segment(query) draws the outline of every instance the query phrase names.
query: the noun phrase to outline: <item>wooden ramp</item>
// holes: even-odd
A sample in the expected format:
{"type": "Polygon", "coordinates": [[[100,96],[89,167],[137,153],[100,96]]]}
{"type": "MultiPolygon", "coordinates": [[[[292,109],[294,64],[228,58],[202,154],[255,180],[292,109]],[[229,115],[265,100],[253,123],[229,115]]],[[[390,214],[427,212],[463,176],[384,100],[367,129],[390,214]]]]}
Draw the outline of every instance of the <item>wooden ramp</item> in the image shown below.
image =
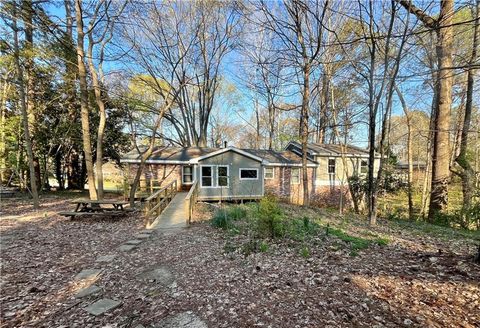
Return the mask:
{"type": "Polygon", "coordinates": [[[167,206],[162,212],[154,221],[149,228],[152,229],[158,229],[179,228],[187,226],[187,219],[185,209],[185,199],[187,195],[187,192],[177,192],[174,198],[170,202],[167,206]]]}

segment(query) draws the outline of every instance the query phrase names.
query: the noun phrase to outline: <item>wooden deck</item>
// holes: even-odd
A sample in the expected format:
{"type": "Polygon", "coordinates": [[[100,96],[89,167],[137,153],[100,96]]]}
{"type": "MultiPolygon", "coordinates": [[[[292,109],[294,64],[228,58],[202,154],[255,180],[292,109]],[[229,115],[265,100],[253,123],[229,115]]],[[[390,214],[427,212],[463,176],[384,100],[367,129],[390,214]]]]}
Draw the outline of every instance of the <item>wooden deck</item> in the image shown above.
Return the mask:
{"type": "Polygon", "coordinates": [[[177,192],[175,196],[167,206],[148,228],[153,229],[158,229],[179,228],[187,226],[187,219],[185,209],[185,204],[186,200],[187,192],[177,192]]]}

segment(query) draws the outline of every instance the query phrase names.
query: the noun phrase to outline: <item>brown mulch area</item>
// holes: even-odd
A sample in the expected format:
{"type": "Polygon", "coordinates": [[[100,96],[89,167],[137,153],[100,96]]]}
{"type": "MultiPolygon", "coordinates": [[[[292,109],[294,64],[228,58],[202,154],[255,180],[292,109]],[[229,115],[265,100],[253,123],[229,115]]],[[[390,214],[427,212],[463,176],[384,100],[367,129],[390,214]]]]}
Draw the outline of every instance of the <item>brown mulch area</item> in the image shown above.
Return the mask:
{"type": "Polygon", "coordinates": [[[456,254],[449,250],[448,242],[435,239],[418,240],[418,236],[403,234],[385,247],[373,246],[352,257],[348,249],[338,247],[338,239],[320,238],[311,249],[311,256],[306,259],[300,256],[297,248],[287,243],[271,243],[268,252],[245,256],[239,252],[224,253],[224,245],[233,239],[206,224],[200,223],[180,232],[170,231],[158,233],[127,254],[117,251],[118,246],[143,228],[141,216],[136,213],[119,220],[98,217],[73,221],[57,216],[53,212],[72,208],[63,198],[47,198],[40,212],[34,213],[22,202],[6,202],[0,222],[2,240],[1,265],[1,327],[97,327],[109,324],[115,327],[134,327],[140,323],[147,326],[157,323],[166,316],[189,310],[201,317],[210,327],[408,327],[480,327],[480,268],[468,261],[464,248],[457,248],[456,254]],[[97,294],[77,301],[73,296],[83,285],[74,282],[73,277],[85,268],[104,268],[95,284],[103,289],[102,297],[122,300],[123,306],[96,318],[82,309],[101,297],[97,294]],[[137,278],[140,273],[160,266],[166,268],[175,276],[175,283],[167,286],[137,278]],[[95,263],[96,256],[117,253],[114,262],[99,265],[95,263]],[[17,218],[2,219],[7,211],[11,215],[26,213],[17,218]],[[443,251],[438,253],[439,245],[443,251]]]}

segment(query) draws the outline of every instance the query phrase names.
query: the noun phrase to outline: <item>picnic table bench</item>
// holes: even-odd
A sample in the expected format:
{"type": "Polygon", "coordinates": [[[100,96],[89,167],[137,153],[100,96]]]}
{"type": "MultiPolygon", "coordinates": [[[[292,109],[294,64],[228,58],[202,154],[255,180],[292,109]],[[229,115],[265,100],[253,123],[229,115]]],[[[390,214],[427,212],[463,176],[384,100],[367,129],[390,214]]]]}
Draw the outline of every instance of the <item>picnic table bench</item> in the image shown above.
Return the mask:
{"type": "Polygon", "coordinates": [[[130,210],[123,207],[129,203],[125,201],[111,200],[99,200],[81,199],[77,199],[70,202],[73,204],[77,204],[75,210],[70,212],[68,211],[57,213],[60,215],[72,218],[84,216],[89,215],[95,215],[106,214],[111,215],[124,214],[130,210]],[[110,207],[103,207],[100,205],[110,205],[110,207]]]}

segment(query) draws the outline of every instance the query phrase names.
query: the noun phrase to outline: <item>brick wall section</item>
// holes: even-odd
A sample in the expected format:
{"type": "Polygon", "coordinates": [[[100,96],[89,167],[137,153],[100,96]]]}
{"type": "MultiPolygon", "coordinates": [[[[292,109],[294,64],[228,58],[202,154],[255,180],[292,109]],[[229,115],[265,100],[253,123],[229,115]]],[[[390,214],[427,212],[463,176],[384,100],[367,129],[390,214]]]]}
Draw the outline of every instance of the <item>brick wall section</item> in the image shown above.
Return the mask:
{"type": "MultiPolygon", "coordinates": [[[[265,193],[277,196],[280,200],[297,204],[303,204],[303,183],[302,172],[300,168],[300,184],[291,184],[291,175],[292,167],[274,167],[274,179],[265,179],[265,193]]],[[[311,205],[321,207],[338,207],[340,203],[340,196],[343,197],[344,206],[350,206],[350,196],[348,186],[321,186],[315,185],[315,176],[314,172],[315,168],[307,168],[309,183],[309,190],[311,205]]]]}

